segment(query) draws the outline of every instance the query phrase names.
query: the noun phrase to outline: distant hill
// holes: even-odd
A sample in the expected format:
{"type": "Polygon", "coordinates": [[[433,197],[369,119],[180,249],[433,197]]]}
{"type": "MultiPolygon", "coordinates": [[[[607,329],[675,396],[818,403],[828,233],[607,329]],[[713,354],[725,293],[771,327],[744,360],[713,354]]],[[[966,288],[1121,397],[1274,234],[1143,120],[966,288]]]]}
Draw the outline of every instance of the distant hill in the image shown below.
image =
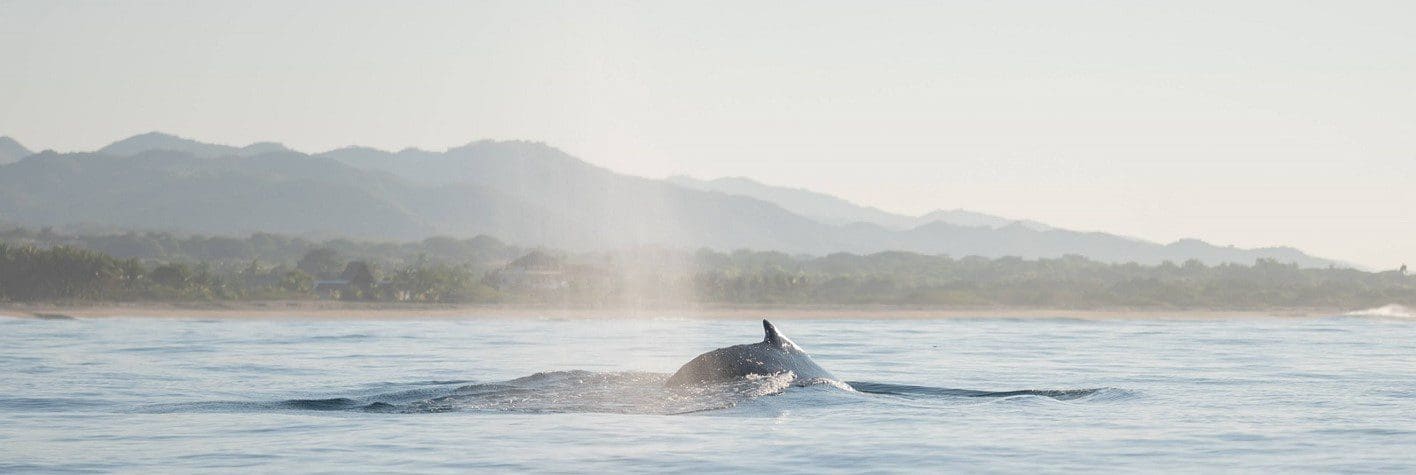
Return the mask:
{"type": "Polygon", "coordinates": [[[936,210],[916,218],[916,224],[921,225],[936,222],[941,222],[964,226],[999,228],[1015,225],[1037,231],[1045,231],[1053,229],[1050,225],[1030,220],[1017,220],[960,209],[936,210]]]}
{"type": "Polygon", "coordinates": [[[355,146],[309,156],[272,144],[234,148],[154,133],[123,140],[96,153],[42,153],[29,160],[0,166],[0,222],[29,226],[95,226],[237,235],[260,231],[320,237],[411,240],[440,235],[459,237],[490,235],[517,245],[593,250],[649,245],[679,248],[752,249],[821,255],[838,252],[867,253],[891,250],[966,256],[1039,258],[1075,254],[1106,262],[1155,263],[1196,259],[1211,264],[1270,258],[1312,267],[1340,264],[1287,248],[1242,250],[1190,240],[1164,245],[1108,234],[1070,231],[957,210],[892,221],[894,215],[810,191],[774,189],[754,182],[738,183],[755,194],[703,190],[680,179],[665,181],[623,175],[585,162],[545,144],[517,141],[480,141],[440,152],[411,149],[393,152],[355,146]]]}
{"type": "Polygon", "coordinates": [[[201,158],[213,158],[231,156],[252,156],[265,153],[291,151],[279,143],[263,142],[249,145],[245,147],[238,147],[205,143],[160,132],[149,132],[118,141],[100,149],[97,153],[110,155],[129,156],[148,151],[162,150],[188,153],[201,158]]]}
{"type": "Polygon", "coordinates": [[[128,156],[89,153],[65,154],[46,152],[33,159],[0,167],[0,221],[29,226],[92,225],[219,234],[242,234],[260,231],[328,237],[340,236],[364,239],[419,239],[436,235],[464,236],[491,235],[517,242],[582,250],[641,245],[775,248],[778,242],[803,242],[826,227],[761,201],[686,190],[662,183],[610,174],[600,169],[562,170],[556,186],[519,188],[506,185],[546,171],[499,160],[487,160],[489,170],[510,165],[510,169],[498,172],[498,186],[458,183],[424,185],[383,172],[360,169],[326,158],[285,151],[248,157],[203,158],[187,152],[155,150],[128,156]]]}
{"type": "Polygon", "coordinates": [[[893,214],[872,207],[862,206],[834,196],[803,189],[771,186],[743,177],[727,177],[710,180],[702,180],[686,176],[673,176],[666,179],[670,183],[687,188],[755,198],[776,204],[794,213],[828,224],[842,225],[856,223],[868,223],[891,229],[908,229],[917,225],[915,217],[893,214]]]}
{"type": "Polygon", "coordinates": [[[685,176],[668,177],[669,182],[689,188],[750,197],[774,203],[792,212],[829,224],[869,223],[896,230],[904,230],[935,222],[941,222],[962,226],[975,226],[998,228],[1017,223],[1038,231],[1052,229],[1047,225],[1033,221],[1016,220],[959,209],[951,210],[937,210],[921,216],[911,216],[887,212],[877,208],[860,205],[831,195],[798,188],[790,188],[767,185],[744,177],[727,177],[710,180],[702,180],[685,176]]]}
{"type": "MultiPolygon", "coordinates": [[[[600,248],[639,245],[694,247],[778,249],[800,252],[825,250],[831,247],[815,240],[830,227],[791,213],[775,205],[760,200],[687,189],[660,181],[623,175],[590,164],[544,144],[520,141],[479,141],[438,153],[412,149],[395,153],[366,148],[345,148],[317,155],[362,169],[385,172],[424,186],[471,186],[509,196],[528,206],[562,217],[554,219],[544,218],[533,242],[504,237],[512,243],[543,244],[572,249],[600,248]]],[[[503,233],[485,232],[502,238],[503,233]]]]}
{"type": "Polygon", "coordinates": [[[315,162],[299,154],[273,154],[251,159],[207,159],[185,152],[157,150],[126,157],[98,154],[59,154],[47,151],[32,159],[0,167],[0,215],[7,222],[40,226],[105,225],[139,229],[188,231],[224,234],[260,231],[400,238],[413,238],[431,231],[427,226],[404,212],[390,197],[407,191],[391,180],[315,162]]]}
{"type": "Polygon", "coordinates": [[[0,136],[0,164],[12,163],[30,155],[33,153],[15,140],[7,136],[0,136]]]}

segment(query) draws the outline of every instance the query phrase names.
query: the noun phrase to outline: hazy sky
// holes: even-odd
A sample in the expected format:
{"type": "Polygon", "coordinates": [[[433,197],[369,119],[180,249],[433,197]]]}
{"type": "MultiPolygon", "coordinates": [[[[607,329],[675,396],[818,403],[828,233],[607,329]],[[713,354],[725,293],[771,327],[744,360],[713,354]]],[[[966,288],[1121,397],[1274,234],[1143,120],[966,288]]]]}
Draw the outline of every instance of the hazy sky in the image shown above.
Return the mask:
{"type": "Polygon", "coordinates": [[[159,130],[211,142],[238,144],[271,139],[308,152],[353,144],[440,149],[484,138],[543,140],[599,165],[635,175],[749,176],[771,184],[806,187],[896,212],[921,213],[937,208],[964,208],[1084,230],[1101,230],[1166,242],[1186,236],[1246,247],[1283,244],[1381,269],[1416,259],[1416,2],[1139,2],[564,2],[77,2],[0,0],[0,135],[11,135],[33,149],[88,150],[136,133],[159,130]]]}

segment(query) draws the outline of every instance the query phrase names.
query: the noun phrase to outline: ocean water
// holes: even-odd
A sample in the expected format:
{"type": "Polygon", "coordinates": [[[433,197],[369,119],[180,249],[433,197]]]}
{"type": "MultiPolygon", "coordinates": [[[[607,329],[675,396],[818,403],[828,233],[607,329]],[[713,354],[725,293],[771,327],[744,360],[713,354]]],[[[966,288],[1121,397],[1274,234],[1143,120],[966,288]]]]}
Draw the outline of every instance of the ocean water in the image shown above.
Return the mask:
{"type": "Polygon", "coordinates": [[[666,390],[661,382],[681,364],[709,349],[761,340],[761,325],[753,320],[632,319],[574,320],[545,319],[235,320],[114,318],[67,320],[0,318],[0,472],[448,472],[487,471],[786,472],[1072,472],[1092,470],[1191,472],[1416,472],[1416,319],[1387,315],[1351,315],[1312,319],[1027,320],[996,318],[920,320],[779,320],[777,326],[851,387],[826,384],[792,387],[788,378],[770,376],[706,387],[666,390]]]}

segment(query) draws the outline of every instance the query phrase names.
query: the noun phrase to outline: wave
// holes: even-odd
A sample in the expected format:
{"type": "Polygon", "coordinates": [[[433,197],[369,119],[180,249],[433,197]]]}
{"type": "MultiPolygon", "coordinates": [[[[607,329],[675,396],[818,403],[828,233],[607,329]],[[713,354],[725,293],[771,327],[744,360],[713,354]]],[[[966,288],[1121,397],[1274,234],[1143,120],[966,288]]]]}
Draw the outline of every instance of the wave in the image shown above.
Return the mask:
{"type": "Polygon", "coordinates": [[[452,382],[430,382],[414,388],[368,395],[348,395],[326,398],[306,398],[259,402],[224,401],[159,405],[144,407],[142,412],[283,411],[354,411],[386,413],[497,412],[535,413],[578,413],[683,414],[729,408],[755,398],[780,393],[793,385],[792,374],[754,377],[723,384],[682,387],[664,387],[668,374],[639,372],[595,372],[576,370],[539,373],[506,381],[480,383],[452,382]]]}
{"type": "Polygon", "coordinates": [[[1384,306],[1348,312],[1343,315],[1348,316],[1381,317],[1404,318],[1416,318],[1416,310],[1399,304],[1389,304],[1384,306]]]}
{"type": "Polygon", "coordinates": [[[97,399],[60,397],[38,398],[14,397],[0,397],[0,411],[29,412],[50,412],[95,411],[104,409],[112,406],[116,403],[110,401],[97,399]]]}
{"type": "Polygon", "coordinates": [[[1063,401],[1084,400],[1104,400],[1127,399],[1136,395],[1132,392],[1120,389],[1107,387],[1082,389],[1032,389],[997,391],[961,389],[853,381],[848,383],[858,391],[863,393],[896,396],[918,399],[925,398],[935,399],[958,398],[1004,398],[1033,396],[1063,401]]]}
{"type": "MultiPolygon", "coordinates": [[[[333,411],[406,414],[455,412],[675,414],[703,413],[747,405],[750,413],[753,401],[807,387],[813,389],[784,403],[791,404],[825,404],[833,401],[828,398],[857,398],[883,395],[913,399],[929,398],[936,399],[1038,397],[1067,401],[1127,398],[1130,393],[1112,388],[1080,389],[1033,389],[1006,391],[986,391],[868,382],[843,382],[824,380],[797,381],[791,373],[749,377],[731,382],[679,387],[665,387],[669,374],[641,372],[596,372],[575,370],[544,372],[505,381],[474,383],[447,381],[377,385],[382,391],[365,394],[348,394],[325,398],[304,398],[259,402],[221,401],[147,406],[141,412],[200,412],[333,411]]],[[[881,403],[889,404],[890,399],[876,399],[881,403]]]]}
{"type": "Polygon", "coordinates": [[[75,317],[63,314],[53,313],[30,313],[26,315],[0,314],[0,318],[10,319],[55,320],[78,320],[75,317]]]}

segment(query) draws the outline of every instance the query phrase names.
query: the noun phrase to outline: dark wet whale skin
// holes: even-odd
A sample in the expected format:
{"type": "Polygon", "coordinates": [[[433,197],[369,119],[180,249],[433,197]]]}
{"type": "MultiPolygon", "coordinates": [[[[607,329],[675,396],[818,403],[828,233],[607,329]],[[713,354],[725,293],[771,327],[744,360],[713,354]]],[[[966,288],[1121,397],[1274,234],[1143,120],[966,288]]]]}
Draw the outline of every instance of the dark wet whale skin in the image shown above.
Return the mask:
{"type": "Polygon", "coordinates": [[[705,353],[688,362],[666,381],[665,385],[671,386],[732,381],[744,378],[748,375],[769,375],[790,372],[794,374],[794,383],[818,379],[840,381],[833,375],[815,363],[806,352],[782,334],[768,320],[763,320],[765,336],[764,341],[758,343],[730,346],[705,353]]]}

